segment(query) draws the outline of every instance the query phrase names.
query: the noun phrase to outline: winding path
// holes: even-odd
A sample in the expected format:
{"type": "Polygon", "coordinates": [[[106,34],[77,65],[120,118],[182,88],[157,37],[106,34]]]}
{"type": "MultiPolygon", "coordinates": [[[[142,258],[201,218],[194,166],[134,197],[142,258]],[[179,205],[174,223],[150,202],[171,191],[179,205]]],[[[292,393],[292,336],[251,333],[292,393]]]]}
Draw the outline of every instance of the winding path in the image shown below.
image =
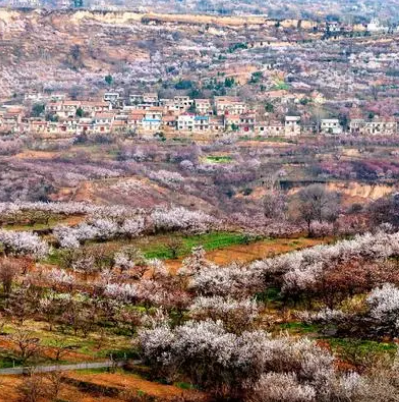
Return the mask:
{"type": "MultiPolygon", "coordinates": [[[[47,365],[32,367],[36,372],[47,373],[45,372],[64,371],[80,370],[91,369],[97,369],[115,367],[122,367],[126,362],[114,362],[107,360],[109,361],[97,362],[86,362],[73,364],[61,365],[47,365]]],[[[6,368],[0,369],[0,375],[20,375],[29,372],[30,367],[21,367],[6,368]]],[[[142,361],[137,360],[132,362],[134,364],[138,364],[142,361]]]]}

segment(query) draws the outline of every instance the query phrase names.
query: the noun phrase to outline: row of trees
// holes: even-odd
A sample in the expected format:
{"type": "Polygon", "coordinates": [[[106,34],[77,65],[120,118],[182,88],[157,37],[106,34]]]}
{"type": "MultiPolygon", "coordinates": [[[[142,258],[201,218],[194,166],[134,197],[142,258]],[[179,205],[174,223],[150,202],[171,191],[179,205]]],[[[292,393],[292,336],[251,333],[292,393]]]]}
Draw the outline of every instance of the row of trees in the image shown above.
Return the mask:
{"type": "Polygon", "coordinates": [[[102,241],[112,239],[119,236],[126,236],[130,238],[137,237],[146,233],[154,233],[178,231],[189,233],[202,233],[217,227],[219,223],[216,219],[200,211],[191,211],[181,207],[169,208],[161,207],[155,209],[143,216],[138,215],[134,218],[129,218],[116,220],[105,218],[92,219],[87,222],[83,222],[75,227],[59,226],[54,229],[53,233],[62,248],[78,248],[80,244],[88,240],[97,240],[102,241]]]}

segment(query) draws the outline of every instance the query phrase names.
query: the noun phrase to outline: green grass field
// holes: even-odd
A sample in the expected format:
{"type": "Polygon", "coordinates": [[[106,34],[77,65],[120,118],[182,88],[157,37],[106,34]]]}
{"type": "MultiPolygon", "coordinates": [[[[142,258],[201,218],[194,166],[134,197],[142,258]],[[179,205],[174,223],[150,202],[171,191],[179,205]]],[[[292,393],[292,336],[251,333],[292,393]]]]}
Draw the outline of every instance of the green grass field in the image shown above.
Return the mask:
{"type": "MultiPolygon", "coordinates": [[[[250,238],[244,234],[225,232],[214,232],[210,233],[192,236],[176,236],[181,242],[181,246],[178,252],[178,257],[184,257],[190,254],[192,248],[198,246],[202,245],[206,251],[210,251],[220,249],[239,244],[245,244],[257,240],[256,238],[250,238]]],[[[151,259],[155,258],[162,259],[170,259],[173,257],[172,252],[165,243],[155,243],[141,249],[146,259],[151,259]]]]}
{"type": "Polygon", "coordinates": [[[209,155],[211,156],[207,156],[204,158],[204,162],[209,163],[221,163],[219,164],[226,163],[231,163],[233,160],[234,159],[230,156],[213,156],[209,155]]]}
{"type": "MultiPolygon", "coordinates": [[[[83,250],[87,248],[104,247],[108,248],[105,252],[107,256],[111,259],[113,253],[125,247],[133,246],[142,252],[143,256],[147,259],[153,259],[155,258],[164,260],[173,258],[173,252],[168,246],[168,242],[172,239],[179,243],[177,257],[184,257],[190,254],[192,248],[198,246],[202,245],[206,251],[210,251],[225,248],[234,245],[245,244],[260,240],[258,237],[250,237],[244,234],[228,232],[213,232],[204,234],[187,236],[182,234],[175,234],[171,235],[165,234],[160,235],[148,236],[131,240],[121,239],[104,243],[96,243],[92,242],[82,246],[83,250]]],[[[68,259],[69,250],[59,249],[55,249],[43,262],[56,265],[66,268],[70,268],[64,264],[68,259]]]]}

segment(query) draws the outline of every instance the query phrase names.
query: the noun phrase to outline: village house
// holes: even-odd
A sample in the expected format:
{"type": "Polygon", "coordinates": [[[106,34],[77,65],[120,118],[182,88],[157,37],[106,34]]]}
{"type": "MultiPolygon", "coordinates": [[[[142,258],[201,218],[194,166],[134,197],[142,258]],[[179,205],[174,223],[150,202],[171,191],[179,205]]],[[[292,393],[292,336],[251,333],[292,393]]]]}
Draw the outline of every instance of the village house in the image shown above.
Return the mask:
{"type": "Polygon", "coordinates": [[[115,119],[112,124],[112,132],[115,133],[120,133],[118,134],[125,133],[127,130],[127,121],[124,119],[115,119]]]}
{"type": "Polygon", "coordinates": [[[223,132],[225,129],[224,119],[222,117],[218,116],[213,116],[209,117],[209,127],[211,131],[216,132],[223,132]]]}
{"type": "Polygon", "coordinates": [[[331,22],[327,22],[326,27],[326,31],[333,34],[336,34],[341,32],[341,24],[337,21],[329,21],[331,22]]]}
{"type": "Polygon", "coordinates": [[[352,119],[349,124],[349,132],[354,135],[393,135],[398,133],[398,125],[395,119],[374,117],[371,121],[367,121],[364,119],[352,119]]]}
{"type": "Polygon", "coordinates": [[[141,122],[141,129],[146,132],[154,132],[154,133],[160,130],[162,122],[162,115],[158,115],[151,113],[147,113],[144,117],[141,122]]]}
{"type": "Polygon", "coordinates": [[[157,119],[161,120],[163,115],[163,108],[161,107],[152,107],[148,109],[146,109],[145,113],[145,117],[148,118],[153,119],[157,119]]]}
{"type": "Polygon", "coordinates": [[[254,127],[254,130],[257,135],[262,136],[266,135],[268,130],[269,125],[267,121],[257,121],[254,127]]]}
{"type": "Polygon", "coordinates": [[[22,132],[23,130],[22,120],[25,114],[25,109],[21,106],[17,106],[14,105],[10,106],[3,106],[2,110],[0,110],[0,132],[10,132],[15,133],[22,132]]]}
{"type": "Polygon", "coordinates": [[[163,117],[162,122],[162,127],[165,129],[171,130],[175,130],[177,127],[177,117],[173,115],[167,115],[163,117]]]}
{"type": "Polygon", "coordinates": [[[143,131],[156,133],[155,132],[159,131],[162,125],[162,119],[163,109],[160,107],[156,106],[152,106],[152,107],[146,110],[144,115],[140,123],[140,127],[143,131]]]}
{"type": "Polygon", "coordinates": [[[159,106],[159,101],[158,94],[154,93],[147,93],[142,95],[142,103],[149,104],[153,106],[159,106]]]}
{"type": "Polygon", "coordinates": [[[255,133],[260,136],[269,137],[281,137],[285,135],[285,128],[284,124],[281,123],[281,121],[259,121],[261,122],[256,122],[255,127],[255,133]]]}
{"type": "Polygon", "coordinates": [[[67,118],[75,116],[77,111],[80,107],[82,102],[78,101],[70,101],[64,100],[66,101],[56,102],[52,102],[48,103],[45,107],[45,110],[46,114],[51,114],[56,115],[60,118],[67,118]]]}
{"type": "Polygon", "coordinates": [[[173,100],[175,108],[175,110],[179,110],[184,111],[188,110],[194,103],[194,100],[191,99],[187,96],[175,96],[173,100]]]}
{"type": "Polygon", "coordinates": [[[215,102],[216,114],[220,116],[228,114],[240,115],[246,112],[247,108],[245,103],[240,101],[238,98],[228,97],[215,97],[215,102]]]}
{"type": "Polygon", "coordinates": [[[106,102],[102,101],[81,101],[79,106],[83,111],[84,114],[91,117],[94,117],[96,113],[101,112],[106,112],[110,110],[111,108],[110,104],[106,102]]]}
{"type": "Polygon", "coordinates": [[[80,134],[88,134],[92,132],[93,130],[93,120],[90,118],[81,118],[78,123],[77,126],[77,133],[80,134]]]}
{"type": "Polygon", "coordinates": [[[394,120],[383,118],[375,117],[373,120],[366,122],[365,127],[366,134],[373,135],[392,135],[397,133],[397,122],[394,120]]]}
{"type": "Polygon", "coordinates": [[[370,22],[367,26],[367,31],[368,31],[372,33],[387,33],[390,27],[382,25],[382,23],[377,19],[375,18],[370,21],[370,22]]]}
{"type": "Polygon", "coordinates": [[[130,131],[135,131],[141,127],[141,123],[144,118],[146,112],[141,110],[134,110],[128,114],[127,121],[127,129],[130,131]]]}
{"type": "Polygon", "coordinates": [[[333,134],[335,135],[342,134],[343,130],[341,125],[339,121],[339,119],[333,118],[329,119],[322,119],[320,125],[320,131],[325,134],[333,134]]]}
{"type": "MultiPolygon", "coordinates": [[[[63,125],[57,122],[48,122],[47,129],[47,134],[50,135],[54,136],[58,136],[63,134],[63,125]]],[[[65,130],[66,132],[66,129],[65,130]]]]}
{"type": "Polygon", "coordinates": [[[356,135],[357,134],[363,134],[365,130],[364,131],[365,125],[365,120],[360,118],[355,118],[357,119],[351,119],[350,123],[349,124],[349,130],[350,134],[356,135]]]}
{"type": "Polygon", "coordinates": [[[203,131],[209,131],[209,116],[202,116],[198,115],[194,117],[194,131],[202,132],[203,131]]]}
{"type": "Polygon", "coordinates": [[[212,105],[210,100],[208,99],[195,99],[194,102],[196,114],[197,113],[201,115],[209,115],[213,113],[212,105]]]}
{"type": "Polygon", "coordinates": [[[255,115],[250,113],[246,113],[248,114],[244,114],[240,115],[239,127],[241,131],[245,133],[249,132],[253,132],[255,130],[255,126],[256,120],[255,115]]]}
{"type": "Polygon", "coordinates": [[[137,95],[139,94],[134,94],[129,96],[130,105],[136,109],[146,110],[152,107],[156,107],[160,106],[160,101],[159,103],[158,95],[155,93],[146,93],[148,94],[137,95]]]}
{"type": "Polygon", "coordinates": [[[50,97],[49,96],[39,92],[40,93],[29,93],[24,95],[24,100],[28,102],[38,103],[47,101],[50,97]]]}
{"type": "Polygon", "coordinates": [[[164,107],[169,104],[173,103],[173,99],[167,98],[163,98],[159,99],[159,106],[164,107]]]}
{"type": "Polygon", "coordinates": [[[284,126],[284,135],[287,137],[297,136],[301,134],[300,116],[287,116],[285,117],[284,126]]]}
{"type": "MultiPolygon", "coordinates": [[[[28,131],[34,134],[44,134],[46,131],[47,126],[47,122],[41,119],[32,118],[28,120],[28,131]]],[[[1,130],[1,111],[0,113],[0,132],[1,130]]]]}
{"type": "Polygon", "coordinates": [[[180,110],[179,109],[178,106],[176,106],[173,99],[162,99],[159,103],[160,107],[163,107],[165,111],[170,113],[171,112],[173,113],[180,110]]]}
{"type": "Polygon", "coordinates": [[[45,109],[46,114],[56,114],[61,112],[63,107],[63,105],[62,101],[58,101],[60,102],[52,102],[48,104],[46,104],[45,109]]]}
{"type": "Polygon", "coordinates": [[[120,98],[120,94],[116,92],[106,92],[103,97],[103,99],[105,102],[109,102],[109,103],[113,104],[117,103],[120,98]]]}
{"type": "Polygon", "coordinates": [[[62,118],[62,117],[66,118],[75,116],[77,111],[80,107],[81,103],[80,101],[63,101],[61,111],[57,113],[58,116],[62,118]]]}
{"type": "Polygon", "coordinates": [[[78,133],[77,132],[78,121],[74,119],[67,119],[61,122],[54,122],[50,123],[50,126],[53,134],[61,134],[67,136],[72,136],[78,133]]]}
{"type": "Polygon", "coordinates": [[[67,95],[62,93],[54,93],[50,95],[50,100],[54,102],[62,101],[66,99],[67,97],[67,95]]]}
{"type": "Polygon", "coordinates": [[[182,131],[193,131],[194,127],[194,115],[186,113],[177,117],[177,130],[182,131]]]}
{"type": "Polygon", "coordinates": [[[141,94],[133,94],[129,96],[129,99],[130,105],[137,105],[141,103],[143,103],[143,95],[141,94]]]}
{"type": "Polygon", "coordinates": [[[94,124],[93,131],[96,133],[108,133],[111,131],[111,127],[115,117],[115,114],[110,112],[106,113],[104,112],[102,113],[97,113],[94,118],[94,124]]]}
{"type": "Polygon", "coordinates": [[[134,107],[135,110],[150,110],[153,106],[154,108],[153,104],[149,103],[143,103],[139,104],[135,106],[134,107]]]}
{"type": "Polygon", "coordinates": [[[228,130],[237,131],[239,130],[240,122],[240,117],[239,115],[227,114],[224,119],[225,123],[225,129],[228,130]]]}

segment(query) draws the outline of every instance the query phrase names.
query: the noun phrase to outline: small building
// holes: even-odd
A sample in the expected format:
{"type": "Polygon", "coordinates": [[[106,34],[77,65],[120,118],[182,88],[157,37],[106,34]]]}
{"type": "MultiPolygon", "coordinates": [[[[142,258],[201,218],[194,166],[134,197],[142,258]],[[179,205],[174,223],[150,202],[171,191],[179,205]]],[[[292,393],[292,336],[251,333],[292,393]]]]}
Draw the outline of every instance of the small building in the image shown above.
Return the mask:
{"type": "Polygon", "coordinates": [[[227,130],[238,131],[240,127],[240,115],[237,115],[229,114],[224,117],[225,125],[225,129],[227,130]]]}
{"type": "Polygon", "coordinates": [[[115,116],[114,113],[97,113],[94,118],[94,122],[97,124],[111,124],[113,121],[115,116]]]}
{"type": "Polygon", "coordinates": [[[322,133],[335,135],[342,134],[343,130],[343,129],[339,121],[339,119],[333,118],[329,119],[323,119],[321,120],[320,129],[322,133]]]}
{"type": "Polygon", "coordinates": [[[175,106],[175,110],[180,110],[184,111],[189,109],[194,103],[194,101],[187,96],[175,96],[173,100],[174,106],[175,106]]]}
{"type": "Polygon", "coordinates": [[[105,102],[109,102],[109,103],[113,104],[117,103],[120,97],[120,94],[116,92],[106,92],[103,97],[103,99],[105,102]]]}
{"type": "Polygon", "coordinates": [[[131,105],[137,105],[141,103],[143,103],[143,95],[141,94],[133,94],[129,96],[129,100],[131,105]]]}
{"type": "Polygon", "coordinates": [[[159,101],[158,94],[156,93],[147,93],[142,95],[142,103],[149,104],[150,104],[153,106],[159,106],[159,101]]]}
{"type": "Polygon", "coordinates": [[[161,120],[163,115],[163,108],[161,107],[150,107],[150,108],[145,110],[145,118],[156,119],[161,120]]]}
{"type": "Polygon", "coordinates": [[[240,131],[247,132],[252,132],[256,129],[255,128],[256,119],[254,114],[247,113],[249,114],[244,114],[240,115],[240,120],[239,125],[240,131]]]}
{"type": "Polygon", "coordinates": [[[247,109],[245,103],[238,100],[226,98],[225,99],[221,98],[216,102],[215,100],[215,106],[217,115],[221,116],[231,114],[236,115],[240,115],[245,113],[247,109]]]}
{"type": "Polygon", "coordinates": [[[365,123],[365,130],[366,134],[371,135],[392,135],[397,134],[397,123],[395,120],[391,119],[384,119],[377,117],[374,118],[374,119],[365,123]]]}
{"type": "Polygon", "coordinates": [[[162,121],[161,118],[153,118],[146,115],[142,120],[141,123],[141,127],[143,131],[150,132],[154,132],[154,133],[160,130],[162,121]]]}
{"type": "Polygon", "coordinates": [[[286,137],[290,137],[297,136],[301,134],[301,129],[300,120],[301,120],[300,116],[287,116],[285,117],[284,126],[284,133],[286,137]]]}
{"type": "Polygon", "coordinates": [[[341,24],[337,21],[329,21],[331,22],[327,22],[326,27],[327,32],[334,34],[340,33],[341,31],[341,24]]]}
{"type": "Polygon", "coordinates": [[[285,125],[280,121],[273,121],[271,122],[270,122],[267,130],[268,136],[273,137],[281,137],[285,135],[285,125]]]}
{"type": "Polygon", "coordinates": [[[111,132],[111,127],[114,120],[115,115],[112,113],[97,113],[94,118],[94,132],[99,133],[107,133],[111,132]]]}
{"type": "Polygon", "coordinates": [[[95,114],[101,112],[106,112],[110,110],[110,104],[104,101],[83,101],[80,103],[80,107],[83,111],[85,115],[90,115],[88,116],[94,117],[95,114]]]}
{"type": "Polygon", "coordinates": [[[130,113],[127,118],[127,126],[128,130],[133,131],[141,127],[141,123],[145,116],[145,111],[139,110],[135,110],[130,113]]]}
{"type": "Polygon", "coordinates": [[[167,116],[163,116],[162,121],[163,128],[166,128],[171,130],[175,130],[177,127],[177,117],[172,115],[165,115],[167,116]]]}
{"type": "Polygon", "coordinates": [[[196,113],[203,115],[209,115],[213,113],[212,107],[211,103],[209,99],[195,99],[194,102],[196,113]]]}
{"type": "Polygon", "coordinates": [[[357,118],[359,119],[351,119],[349,125],[349,130],[350,134],[356,135],[357,134],[364,134],[365,120],[363,119],[357,118]]]}
{"type": "Polygon", "coordinates": [[[194,131],[199,131],[197,132],[205,131],[209,131],[210,127],[209,126],[209,116],[205,116],[197,115],[194,118],[194,131]]]}
{"type": "Polygon", "coordinates": [[[194,127],[194,115],[188,114],[183,114],[177,117],[177,129],[180,131],[193,131],[194,127]]]}
{"type": "Polygon", "coordinates": [[[225,126],[223,118],[218,116],[213,117],[213,116],[209,118],[209,126],[211,131],[216,132],[223,132],[225,128],[225,126]]]}

